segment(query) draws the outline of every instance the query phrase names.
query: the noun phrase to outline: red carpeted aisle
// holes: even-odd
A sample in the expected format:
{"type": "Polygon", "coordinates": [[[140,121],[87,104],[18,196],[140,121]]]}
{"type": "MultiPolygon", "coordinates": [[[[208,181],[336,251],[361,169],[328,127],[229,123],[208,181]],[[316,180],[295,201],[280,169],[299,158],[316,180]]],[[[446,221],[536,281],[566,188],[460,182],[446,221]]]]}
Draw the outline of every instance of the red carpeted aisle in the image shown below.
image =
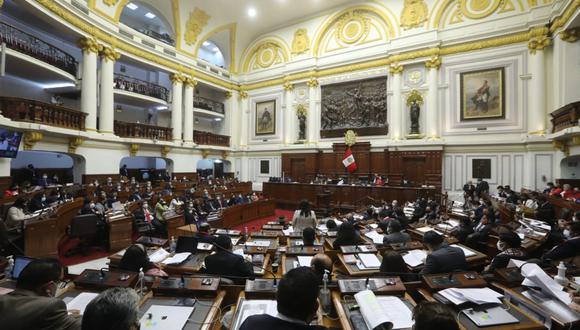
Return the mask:
{"type": "MultiPolygon", "coordinates": [[[[103,249],[99,249],[93,248],[87,256],[80,255],[80,254],[67,257],[65,255],[66,251],[73,248],[78,244],[78,240],[74,239],[66,241],[59,246],[59,259],[64,266],[69,266],[78,264],[101,258],[108,256],[117,251],[107,251],[103,249]]],[[[292,219],[293,211],[291,211],[276,209],[274,216],[258,219],[233,228],[236,230],[244,231],[244,227],[247,227],[249,232],[260,230],[263,225],[270,221],[277,220],[279,216],[285,216],[288,222],[292,219]]]]}

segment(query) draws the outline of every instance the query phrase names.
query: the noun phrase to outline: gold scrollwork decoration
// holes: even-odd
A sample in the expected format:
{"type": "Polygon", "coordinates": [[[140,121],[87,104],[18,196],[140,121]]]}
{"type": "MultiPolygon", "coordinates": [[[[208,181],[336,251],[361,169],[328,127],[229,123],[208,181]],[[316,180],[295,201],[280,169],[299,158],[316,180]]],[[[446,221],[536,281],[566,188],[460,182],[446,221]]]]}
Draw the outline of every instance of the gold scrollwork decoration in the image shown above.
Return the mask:
{"type": "Polygon", "coordinates": [[[560,32],[559,35],[561,40],[571,43],[572,43],[576,42],[579,38],[580,33],[580,29],[578,28],[572,28],[560,32]]]}
{"type": "Polygon", "coordinates": [[[428,20],[428,7],[423,0],[405,0],[403,9],[401,13],[401,27],[408,29],[419,27],[428,20]]]}
{"type": "Polygon", "coordinates": [[[317,87],[319,86],[319,82],[317,78],[311,77],[306,83],[307,86],[313,88],[317,87]]]}
{"type": "Polygon", "coordinates": [[[68,152],[72,154],[76,153],[77,148],[82,145],[83,142],[84,144],[84,139],[81,137],[75,137],[73,138],[69,138],[68,152]]]}
{"type": "Polygon", "coordinates": [[[35,144],[43,139],[43,134],[40,132],[32,131],[28,131],[24,133],[23,140],[23,149],[26,150],[32,150],[35,144]]]}
{"type": "Polygon", "coordinates": [[[186,78],[183,74],[179,73],[172,73],[170,76],[170,80],[171,80],[173,84],[182,83],[186,80],[186,78]]]}
{"type": "Polygon", "coordinates": [[[481,19],[489,16],[495,12],[501,4],[501,0],[459,0],[458,4],[461,11],[464,16],[473,19],[481,19]]]}
{"type": "Polygon", "coordinates": [[[130,156],[136,156],[136,155],[139,150],[140,146],[137,144],[134,143],[130,145],[130,156]]]}
{"type": "Polygon", "coordinates": [[[202,158],[205,159],[209,156],[210,152],[210,151],[206,149],[202,149],[201,152],[202,158]]]}
{"type": "Polygon", "coordinates": [[[435,56],[425,61],[425,67],[429,69],[434,69],[438,70],[442,64],[441,58],[439,56],[435,56]]]}
{"type": "Polygon", "coordinates": [[[91,53],[96,53],[98,54],[101,50],[102,52],[103,47],[102,45],[98,43],[97,39],[92,37],[85,37],[87,38],[82,38],[78,41],[78,45],[84,52],[91,53]]]}
{"type": "Polygon", "coordinates": [[[232,97],[233,93],[230,91],[225,91],[224,95],[226,99],[228,99],[232,97]]]}
{"type": "Polygon", "coordinates": [[[420,105],[423,104],[423,98],[422,94],[418,91],[416,90],[412,90],[407,96],[406,100],[406,104],[407,106],[411,106],[412,103],[415,102],[420,105]]]}
{"type": "Polygon", "coordinates": [[[186,27],[184,37],[186,44],[191,46],[195,44],[204,27],[207,25],[208,21],[211,17],[207,13],[200,9],[196,7],[189,15],[189,17],[186,23],[186,27]]]}
{"type": "Polygon", "coordinates": [[[349,146],[349,147],[355,144],[356,144],[357,135],[356,134],[353,130],[347,130],[344,135],[345,144],[349,146]]]}
{"type": "Polygon", "coordinates": [[[284,83],[283,88],[286,91],[290,91],[294,90],[294,84],[292,84],[292,83],[288,81],[284,83]]]}
{"type": "Polygon", "coordinates": [[[120,1],[118,0],[103,0],[103,3],[108,6],[110,7],[115,5],[120,1]]]}
{"type": "Polygon", "coordinates": [[[190,77],[185,77],[184,82],[187,86],[192,87],[196,87],[198,83],[199,82],[195,79],[190,77]]]}
{"type": "Polygon", "coordinates": [[[389,68],[389,72],[392,74],[401,74],[404,70],[404,66],[398,63],[392,63],[389,68]]]}
{"type": "Polygon", "coordinates": [[[248,92],[244,90],[240,90],[239,93],[240,100],[241,99],[247,99],[249,96],[248,92]]]}
{"type": "Polygon", "coordinates": [[[337,22],[335,31],[337,39],[346,44],[353,44],[361,40],[365,40],[370,31],[370,26],[371,26],[369,18],[364,15],[364,12],[357,10],[351,10],[342,15],[337,22]]]}
{"type": "Polygon", "coordinates": [[[112,62],[114,62],[120,59],[121,55],[120,53],[116,51],[113,47],[107,47],[103,46],[101,51],[100,53],[102,57],[112,62]]]}
{"type": "Polygon", "coordinates": [[[171,151],[171,147],[167,146],[162,146],[160,150],[160,153],[161,157],[167,157],[168,153],[171,151]]]}
{"type": "Polygon", "coordinates": [[[295,31],[294,36],[292,43],[292,52],[294,55],[298,55],[304,53],[310,49],[310,40],[308,36],[307,30],[303,28],[302,28],[295,31]]]}
{"type": "Polygon", "coordinates": [[[261,45],[256,52],[256,63],[262,68],[267,68],[279,62],[280,62],[280,58],[279,54],[280,46],[272,42],[266,42],[261,45]]]}
{"type": "Polygon", "coordinates": [[[307,115],[308,110],[307,109],[307,105],[300,103],[295,106],[296,110],[297,117],[298,116],[302,116],[306,117],[307,115]]]}
{"type": "Polygon", "coordinates": [[[535,54],[537,51],[541,51],[545,49],[547,47],[551,45],[551,40],[548,36],[544,35],[540,36],[539,36],[531,38],[528,43],[528,47],[530,51],[531,54],[535,54]]]}

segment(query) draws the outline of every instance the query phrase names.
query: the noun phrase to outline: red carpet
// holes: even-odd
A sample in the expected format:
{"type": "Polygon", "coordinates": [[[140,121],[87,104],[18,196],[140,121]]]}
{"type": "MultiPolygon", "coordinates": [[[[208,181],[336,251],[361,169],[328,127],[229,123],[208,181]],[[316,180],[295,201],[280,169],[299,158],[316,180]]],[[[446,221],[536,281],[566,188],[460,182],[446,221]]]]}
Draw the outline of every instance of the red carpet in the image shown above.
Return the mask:
{"type": "MultiPolygon", "coordinates": [[[[106,251],[105,249],[93,248],[90,250],[88,255],[84,256],[81,254],[77,254],[69,257],[65,257],[65,253],[78,245],[78,239],[71,239],[63,242],[59,247],[59,261],[65,266],[69,266],[78,264],[101,258],[108,256],[117,251],[106,251]]],[[[270,221],[277,220],[278,217],[282,215],[286,217],[287,221],[290,221],[293,215],[293,211],[291,211],[276,209],[274,216],[258,219],[236,227],[233,229],[237,230],[244,231],[244,227],[247,227],[249,232],[260,230],[263,225],[270,221]]]]}

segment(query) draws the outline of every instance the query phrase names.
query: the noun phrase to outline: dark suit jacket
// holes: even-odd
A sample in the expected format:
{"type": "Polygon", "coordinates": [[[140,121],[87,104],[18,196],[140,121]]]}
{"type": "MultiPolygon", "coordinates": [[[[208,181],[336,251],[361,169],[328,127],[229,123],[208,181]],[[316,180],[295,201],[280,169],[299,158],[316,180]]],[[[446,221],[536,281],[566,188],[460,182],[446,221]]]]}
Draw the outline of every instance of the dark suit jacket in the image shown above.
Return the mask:
{"type": "Polygon", "coordinates": [[[2,329],[19,330],[28,330],[32,329],[37,330],[49,329],[53,330],[75,330],[81,328],[81,317],[77,316],[68,315],[65,303],[61,299],[38,296],[34,292],[18,289],[8,294],[0,296],[0,324],[2,329]]]}
{"type": "Polygon", "coordinates": [[[543,259],[559,260],[562,259],[574,257],[580,254],[580,236],[578,236],[559,244],[549,251],[543,255],[543,259]]]}
{"type": "Polygon", "coordinates": [[[555,222],[555,211],[554,207],[551,203],[547,202],[542,203],[544,204],[539,205],[537,209],[536,210],[536,216],[538,220],[546,221],[547,222],[551,224],[555,222]]]}
{"type": "MultiPolygon", "coordinates": [[[[253,268],[252,264],[244,260],[243,257],[234,254],[228,251],[219,250],[218,252],[205,258],[205,264],[206,272],[210,274],[219,275],[226,277],[230,276],[237,277],[246,277],[253,278],[254,276],[253,268]]],[[[245,283],[245,279],[232,278],[236,284],[241,284],[245,283]]]]}
{"type": "Polygon", "coordinates": [[[425,267],[421,270],[420,274],[430,274],[445,273],[460,270],[467,270],[467,264],[465,256],[463,252],[460,248],[444,245],[427,256],[425,263],[425,267]]]}
{"type": "Polygon", "coordinates": [[[318,326],[303,325],[286,321],[266,314],[262,314],[260,315],[254,315],[247,318],[241,325],[240,330],[269,330],[273,329],[280,330],[315,330],[328,329],[324,327],[318,326]]]}
{"type": "Polygon", "coordinates": [[[410,242],[411,238],[409,234],[400,232],[396,232],[396,233],[389,234],[385,236],[383,240],[383,244],[390,244],[403,243],[410,242]]]}

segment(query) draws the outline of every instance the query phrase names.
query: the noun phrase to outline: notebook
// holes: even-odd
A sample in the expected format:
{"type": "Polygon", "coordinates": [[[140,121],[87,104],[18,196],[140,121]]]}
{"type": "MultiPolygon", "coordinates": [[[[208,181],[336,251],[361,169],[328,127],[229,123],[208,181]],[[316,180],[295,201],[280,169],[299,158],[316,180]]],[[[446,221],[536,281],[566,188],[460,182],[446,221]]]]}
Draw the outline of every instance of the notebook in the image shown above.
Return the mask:
{"type": "Polygon", "coordinates": [[[465,315],[479,327],[495,326],[508,324],[519,323],[519,320],[509,313],[503,308],[501,306],[492,307],[480,310],[468,309],[462,310],[462,313],[465,315]]]}

